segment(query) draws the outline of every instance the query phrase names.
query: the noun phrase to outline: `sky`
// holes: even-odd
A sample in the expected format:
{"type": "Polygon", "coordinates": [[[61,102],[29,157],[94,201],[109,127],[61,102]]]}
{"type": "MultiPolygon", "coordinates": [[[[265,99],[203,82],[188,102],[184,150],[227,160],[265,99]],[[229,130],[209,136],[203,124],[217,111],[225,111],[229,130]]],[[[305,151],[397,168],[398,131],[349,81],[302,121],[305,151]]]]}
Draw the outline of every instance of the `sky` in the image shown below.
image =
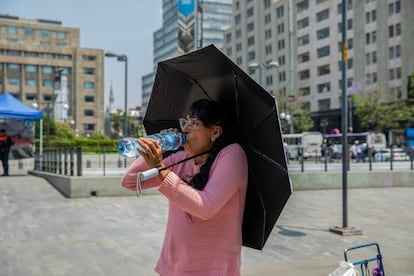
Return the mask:
{"type": "MultiPolygon", "coordinates": [[[[6,14],[28,19],[46,19],[60,21],[64,27],[80,28],[80,47],[97,49],[114,52],[119,55],[124,54],[128,57],[128,108],[134,108],[141,105],[141,77],[153,71],[153,32],[159,29],[162,25],[162,0],[66,0],[0,0],[0,14],[6,14]]],[[[125,62],[118,62],[116,58],[105,58],[104,67],[104,77],[105,107],[109,106],[109,94],[111,82],[115,98],[114,107],[124,109],[125,62]]]]}

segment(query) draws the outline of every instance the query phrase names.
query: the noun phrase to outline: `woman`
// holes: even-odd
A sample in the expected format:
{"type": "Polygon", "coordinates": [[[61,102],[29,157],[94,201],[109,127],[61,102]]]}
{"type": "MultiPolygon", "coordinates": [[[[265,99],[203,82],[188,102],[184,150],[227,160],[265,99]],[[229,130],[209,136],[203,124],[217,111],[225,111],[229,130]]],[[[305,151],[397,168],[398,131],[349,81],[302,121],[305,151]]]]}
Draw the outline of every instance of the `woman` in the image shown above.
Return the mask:
{"type": "Polygon", "coordinates": [[[135,191],[136,185],[137,172],[170,165],[191,156],[207,152],[195,158],[160,172],[158,176],[143,182],[142,189],[158,186],[158,190],[169,200],[169,210],[167,226],[162,250],[155,271],[162,275],[240,275],[242,238],[242,222],[248,178],[248,168],[246,156],[240,145],[234,142],[230,126],[235,123],[228,120],[224,108],[217,102],[206,100],[199,100],[192,104],[190,112],[186,119],[180,119],[180,125],[187,140],[183,146],[184,150],[175,153],[163,160],[161,149],[154,140],[146,138],[138,139],[139,144],[145,149],[127,171],[122,179],[122,186],[135,191]]]}

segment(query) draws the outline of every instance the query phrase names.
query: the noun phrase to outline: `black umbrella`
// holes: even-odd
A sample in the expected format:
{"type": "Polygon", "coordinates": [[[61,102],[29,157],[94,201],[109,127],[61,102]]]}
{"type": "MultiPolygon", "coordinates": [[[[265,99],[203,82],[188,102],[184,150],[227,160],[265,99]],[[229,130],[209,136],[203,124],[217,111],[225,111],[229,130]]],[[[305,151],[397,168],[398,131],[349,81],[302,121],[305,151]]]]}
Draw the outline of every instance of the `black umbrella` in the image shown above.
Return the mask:
{"type": "Polygon", "coordinates": [[[211,99],[224,103],[229,109],[234,117],[239,133],[240,142],[247,154],[249,167],[249,179],[243,223],[243,245],[257,249],[262,249],[292,191],[285,158],[281,131],[275,99],[235,64],[214,46],[212,45],[179,57],[159,62],[150,101],[143,122],[147,133],[151,134],[167,128],[178,128],[178,118],[186,116],[192,103],[200,99],[211,99]]]}

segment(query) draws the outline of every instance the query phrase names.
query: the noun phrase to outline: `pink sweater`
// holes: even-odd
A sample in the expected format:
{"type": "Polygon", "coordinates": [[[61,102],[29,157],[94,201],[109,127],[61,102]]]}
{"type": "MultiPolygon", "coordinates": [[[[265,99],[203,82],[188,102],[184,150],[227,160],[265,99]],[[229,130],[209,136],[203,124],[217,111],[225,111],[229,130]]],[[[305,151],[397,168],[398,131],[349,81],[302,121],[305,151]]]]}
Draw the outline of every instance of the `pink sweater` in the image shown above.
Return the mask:
{"type": "MultiPolygon", "coordinates": [[[[169,199],[169,210],[167,227],[161,253],[155,271],[164,276],[169,275],[240,275],[242,238],[242,222],[248,178],[248,168],[246,156],[242,148],[237,144],[231,144],[223,149],[217,156],[211,167],[208,183],[202,191],[195,190],[181,179],[188,180],[200,170],[200,166],[195,164],[193,159],[170,168],[171,171],[162,182],[156,177],[142,183],[142,189],[158,186],[158,190],[169,199]],[[187,215],[191,213],[191,218],[187,215]]],[[[137,172],[146,170],[147,166],[142,158],[138,158],[131,166],[123,177],[122,184],[126,188],[135,190],[137,172]]],[[[188,156],[183,150],[167,157],[164,161],[165,165],[172,164],[188,156]]]]}

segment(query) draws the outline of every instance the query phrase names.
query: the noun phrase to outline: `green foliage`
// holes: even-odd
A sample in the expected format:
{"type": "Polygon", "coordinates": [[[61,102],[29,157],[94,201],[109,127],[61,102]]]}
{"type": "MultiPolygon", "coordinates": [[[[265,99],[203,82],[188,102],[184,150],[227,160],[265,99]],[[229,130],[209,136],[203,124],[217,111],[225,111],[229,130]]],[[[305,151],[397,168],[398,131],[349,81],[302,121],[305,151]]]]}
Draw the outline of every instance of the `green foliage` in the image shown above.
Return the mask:
{"type": "Polygon", "coordinates": [[[358,118],[362,127],[366,128],[368,130],[377,130],[382,132],[386,132],[391,129],[395,129],[408,127],[411,119],[414,115],[414,108],[406,103],[408,102],[395,98],[392,93],[388,93],[385,99],[381,97],[381,94],[377,88],[376,90],[363,92],[358,95],[353,96],[353,100],[355,103],[355,114],[358,118]]]}
{"type": "Polygon", "coordinates": [[[307,131],[314,127],[314,121],[311,116],[311,112],[309,110],[302,108],[295,108],[295,113],[293,117],[293,125],[295,129],[295,132],[299,132],[299,133],[307,131]]]}

